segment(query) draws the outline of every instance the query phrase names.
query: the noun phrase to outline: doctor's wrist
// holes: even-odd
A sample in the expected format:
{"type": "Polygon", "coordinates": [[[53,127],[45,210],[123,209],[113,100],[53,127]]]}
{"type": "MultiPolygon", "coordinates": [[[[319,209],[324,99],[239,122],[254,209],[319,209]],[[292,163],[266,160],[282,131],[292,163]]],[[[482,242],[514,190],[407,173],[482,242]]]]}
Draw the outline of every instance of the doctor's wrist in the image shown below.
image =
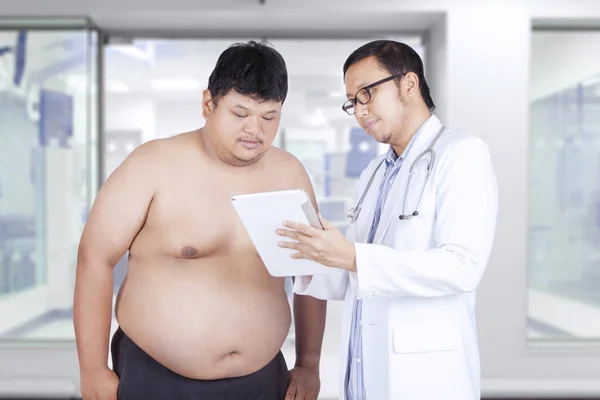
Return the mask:
{"type": "Polygon", "coordinates": [[[349,245],[347,253],[347,258],[345,264],[343,268],[347,270],[347,271],[356,272],[357,268],[356,261],[356,249],[354,243],[350,242],[349,241],[349,245]]]}

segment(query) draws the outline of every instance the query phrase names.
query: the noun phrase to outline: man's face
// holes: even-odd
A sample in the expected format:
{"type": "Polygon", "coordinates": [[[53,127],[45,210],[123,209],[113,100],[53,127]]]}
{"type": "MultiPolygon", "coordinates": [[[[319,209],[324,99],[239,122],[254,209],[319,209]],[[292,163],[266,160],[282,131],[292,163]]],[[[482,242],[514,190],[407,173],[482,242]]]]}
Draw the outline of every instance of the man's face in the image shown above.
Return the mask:
{"type": "MultiPolygon", "coordinates": [[[[400,130],[407,116],[407,106],[403,99],[400,91],[394,79],[386,82],[369,89],[371,96],[370,101],[364,105],[357,102],[354,107],[354,116],[361,127],[379,142],[384,143],[390,143],[395,134],[400,130]]],[[[380,66],[375,57],[368,57],[354,64],[348,68],[345,77],[346,92],[349,99],[353,98],[360,89],[390,76],[390,72],[380,66]]]]}
{"type": "Polygon", "coordinates": [[[233,91],[220,98],[216,107],[213,101],[209,91],[205,89],[203,103],[203,115],[210,127],[210,141],[214,150],[220,159],[232,165],[241,166],[249,165],[259,160],[273,143],[278,130],[282,106],[281,102],[257,100],[233,91]]]}

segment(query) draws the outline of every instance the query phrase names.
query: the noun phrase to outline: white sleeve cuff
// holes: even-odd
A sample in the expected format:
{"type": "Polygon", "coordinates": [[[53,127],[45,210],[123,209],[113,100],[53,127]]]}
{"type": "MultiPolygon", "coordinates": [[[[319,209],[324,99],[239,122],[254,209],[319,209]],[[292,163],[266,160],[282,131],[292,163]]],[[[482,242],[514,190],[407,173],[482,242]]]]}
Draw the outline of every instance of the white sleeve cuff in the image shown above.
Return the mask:
{"type": "Polygon", "coordinates": [[[295,277],[295,280],[293,292],[299,295],[306,295],[325,300],[342,300],[345,298],[348,281],[348,271],[338,270],[330,273],[311,276],[299,276],[295,277]]]}

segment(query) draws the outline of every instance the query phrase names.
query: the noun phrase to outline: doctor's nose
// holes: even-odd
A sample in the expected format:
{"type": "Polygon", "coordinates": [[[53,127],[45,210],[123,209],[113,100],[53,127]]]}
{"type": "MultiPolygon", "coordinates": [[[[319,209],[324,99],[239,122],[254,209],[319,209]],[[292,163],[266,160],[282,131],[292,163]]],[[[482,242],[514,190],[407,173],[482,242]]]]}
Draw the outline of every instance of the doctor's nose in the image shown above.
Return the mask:
{"type": "Polygon", "coordinates": [[[355,107],[355,117],[360,118],[367,116],[369,113],[368,104],[361,104],[358,102],[357,101],[354,107],[355,107]]]}

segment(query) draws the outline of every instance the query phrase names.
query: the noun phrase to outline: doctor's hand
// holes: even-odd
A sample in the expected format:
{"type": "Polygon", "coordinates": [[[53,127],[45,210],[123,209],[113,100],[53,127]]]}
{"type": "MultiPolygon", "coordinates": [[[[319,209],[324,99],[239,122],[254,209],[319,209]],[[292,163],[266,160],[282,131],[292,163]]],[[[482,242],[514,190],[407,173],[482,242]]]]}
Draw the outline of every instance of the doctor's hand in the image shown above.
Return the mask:
{"type": "Polygon", "coordinates": [[[307,259],[315,261],[323,265],[352,271],[356,271],[355,252],[354,244],[347,239],[342,233],[326,220],[319,214],[319,219],[324,229],[316,229],[309,225],[294,222],[286,221],[282,224],[289,229],[279,229],[275,232],[279,235],[294,240],[278,242],[280,247],[296,250],[297,252],[292,254],[291,257],[297,259],[307,259]]]}

